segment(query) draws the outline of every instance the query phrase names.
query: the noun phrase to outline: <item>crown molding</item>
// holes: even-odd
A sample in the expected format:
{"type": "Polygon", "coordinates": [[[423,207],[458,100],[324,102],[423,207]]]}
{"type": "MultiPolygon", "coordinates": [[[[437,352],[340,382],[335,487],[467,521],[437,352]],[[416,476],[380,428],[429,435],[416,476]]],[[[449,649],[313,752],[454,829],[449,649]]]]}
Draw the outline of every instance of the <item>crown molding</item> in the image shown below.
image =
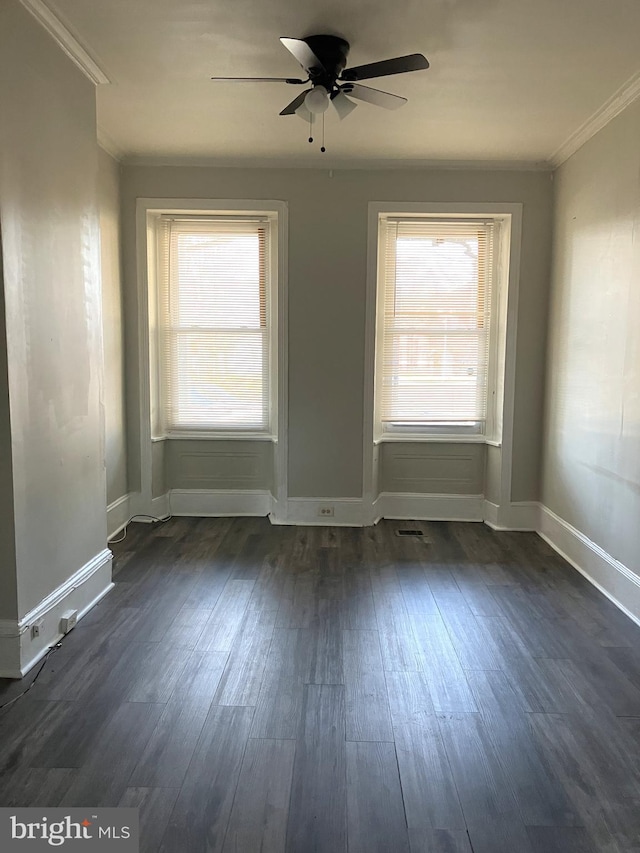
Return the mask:
{"type": "Polygon", "coordinates": [[[630,78],[575,131],[551,156],[550,163],[553,168],[557,168],[578,150],[591,138],[640,96],[640,70],[630,78]]]}
{"type": "Polygon", "coordinates": [[[115,142],[112,138],[99,124],[97,127],[97,143],[99,147],[115,160],[121,163],[123,161],[124,153],[115,142]]]}
{"type": "Polygon", "coordinates": [[[399,159],[369,159],[353,160],[345,158],[327,158],[323,155],[313,159],[292,157],[252,158],[208,157],[127,155],[123,159],[123,165],[130,166],[167,167],[240,168],[306,169],[318,171],[401,170],[426,170],[438,171],[442,170],[527,171],[552,171],[552,166],[548,161],[494,160],[475,160],[399,159]]]}
{"type": "Polygon", "coordinates": [[[71,32],[45,3],[41,0],[20,0],[21,3],[36,19],[53,38],[61,48],[85,75],[90,80],[97,85],[110,83],[109,78],[71,32]]]}

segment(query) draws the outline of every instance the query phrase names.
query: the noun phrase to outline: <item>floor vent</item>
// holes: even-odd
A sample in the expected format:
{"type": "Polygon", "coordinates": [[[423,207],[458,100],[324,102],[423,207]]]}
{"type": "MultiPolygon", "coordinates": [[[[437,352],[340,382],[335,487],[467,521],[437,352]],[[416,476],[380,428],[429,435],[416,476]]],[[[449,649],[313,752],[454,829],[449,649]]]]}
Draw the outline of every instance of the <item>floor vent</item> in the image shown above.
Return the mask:
{"type": "Polygon", "coordinates": [[[400,537],[410,536],[413,537],[423,537],[424,535],[423,531],[416,529],[397,529],[395,532],[396,535],[400,537]]]}

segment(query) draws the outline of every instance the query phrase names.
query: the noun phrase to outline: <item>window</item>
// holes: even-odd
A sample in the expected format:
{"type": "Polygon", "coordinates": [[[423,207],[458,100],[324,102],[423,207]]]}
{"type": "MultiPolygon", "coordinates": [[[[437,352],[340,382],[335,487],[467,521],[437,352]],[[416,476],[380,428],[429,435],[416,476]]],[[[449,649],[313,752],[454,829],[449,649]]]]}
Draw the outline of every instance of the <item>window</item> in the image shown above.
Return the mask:
{"type": "Polygon", "coordinates": [[[376,425],[378,437],[486,434],[492,346],[492,296],[494,272],[494,245],[498,223],[494,220],[382,216],[379,220],[379,263],[376,356],[376,425]]]}
{"type": "Polygon", "coordinates": [[[164,434],[207,432],[270,434],[273,430],[275,384],[274,380],[273,325],[275,294],[272,284],[274,220],[268,216],[197,217],[164,215],[159,220],[159,310],[158,323],[160,415],[164,434]]]}

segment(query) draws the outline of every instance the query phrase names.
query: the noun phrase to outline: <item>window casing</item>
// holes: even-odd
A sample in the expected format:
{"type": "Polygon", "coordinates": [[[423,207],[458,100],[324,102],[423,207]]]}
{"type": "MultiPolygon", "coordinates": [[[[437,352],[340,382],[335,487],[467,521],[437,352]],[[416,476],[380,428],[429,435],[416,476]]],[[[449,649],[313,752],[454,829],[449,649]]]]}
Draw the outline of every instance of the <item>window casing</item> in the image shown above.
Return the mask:
{"type": "Polygon", "coordinates": [[[378,273],[376,334],[374,439],[379,440],[466,437],[470,440],[482,440],[492,432],[495,365],[496,259],[501,221],[485,217],[408,216],[379,214],[378,233],[378,273]]]}
{"type": "Polygon", "coordinates": [[[277,219],[275,214],[249,215],[192,216],[161,215],[157,223],[158,247],[158,290],[157,311],[159,430],[165,436],[203,435],[273,437],[276,433],[276,275],[277,219]]]}

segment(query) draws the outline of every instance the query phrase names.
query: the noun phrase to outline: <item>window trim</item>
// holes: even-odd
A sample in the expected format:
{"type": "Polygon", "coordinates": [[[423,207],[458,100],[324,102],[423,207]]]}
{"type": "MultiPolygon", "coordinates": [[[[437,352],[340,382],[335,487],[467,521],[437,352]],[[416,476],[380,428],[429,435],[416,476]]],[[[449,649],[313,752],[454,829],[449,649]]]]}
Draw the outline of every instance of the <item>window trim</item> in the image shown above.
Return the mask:
{"type": "MultiPolygon", "coordinates": [[[[278,428],[278,211],[270,210],[259,211],[242,209],[233,211],[227,210],[215,210],[206,214],[182,211],[178,213],[154,213],[154,226],[166,219],[194,221],[199,224],[233,219],[239,221],[254,218],[269,222],[268,250],[269,266],[265,296],[269,321],[269,402],[268,410],[269,429],[234,426],[227,428],[218,425],[195,427],[166,428],[162,414],[167,402],[162,399],[167,389],[162,385],[160,363],[162,355],[159,341],[154,347],[153,364],[156,374],[158,413],[152,424],[152,440],[162,434],[165,438],[199,439],[206,438],[236,440],[277,440],[278,428]]],[[[160,329],[160,275],[158,275],[151,297],[155,303],[156,321],[160,329]]],[[[160,266],[160,241],[156,232],[155,236],[158,270],[160,266]]]]}
{"type": "Polygon", "coordinates": [[[398,442],[483,443],[500,454],[499,500],[508,503],[511,499],[511,482],[513,439],[517,325],[522,231],[522,203],[496,202],[385,202],[373,201],[368,204],[368,236],[365,323],[365,377],[363,419],[363,493],[365,501],[374,502],[378,496],[378,448],[381,443],[398,442]],[[504,271],[503,280],[500,284],[499,316],[495,319],[499,326],[499,334],[494,336],[498,350],[493,360],[496,366],[496,376],[494,382],[496,404],[495,409],[496,416],[491,433],[481,436],[426,435],[375,437],[374,430],[375,372],[379,251],[378,224],[380,213],[390,216],[417,215],[460,217],[467,215],[475,217],[500,218],[504,220],[508,239],[501,240],[499,261],[504,271]]]}
{"type": "Polygon", "coordinates": [[[377,215],[377,227],[376,310],[374,348],[374,403],[373,407],[374,431],[374,445],[384,442],[405,441],[419,442],[423,441],[483,443],[488,440],[496,441],[496,388],[499,334],[500,299],[506,289],[501,285],[505,276],[502,248],[504,242],[506,217],[477,212],[456,211],[441,214],[414,210],[398,212],[379,211],[377,215]],[[449,219],[453,221],[467,220],[490,221],[495,225],[493,276],[490,307],[491,325],[487,370],[487,408],[484,423],[477,422],[478,428],[464,428],[453,424],[441,430],[436,423],[390,429],[383,423],[379,413],[381,408],[380,357],[378,342],[383,339],[385,328],[384,300],[385,296],[385,248],[382,233],[383,221],[395,218],[406,219],[443,220],[449,219]]]}
{"type": "Polygon", "coordinates": [[[137,512],[151,512],[155,506],[152,488],[153,444],[173,438],[163,435],[158,421],[158,376],[154,366],[157,362],[157,317],[154,298],[157,272],[156,242],[153,225],[160,214],[207,216],[214,211],[225,211],[233,215],[244,214],[249,211],[261,215],[268,211],[277,213],[277,255],[275,277],[277,292],[277,309],[273,316],[274,326],[273,342],[274,362],[277,366],[277,408],[277,434],[270,435],[246,434],[195,433],[188,436],[174,436],[183,440],[240,440],[271,441],[274,446],[274,482],[272,492],[276,506],[286,497],[288,489],[288,419],[288,203],[280,200],[138,197],[136,201],[136,245],[138,374],[136,383],[129,391],[131,410],[140,414],[133,423],[139,455],[139,478],[134,505],[137,512]]]}

